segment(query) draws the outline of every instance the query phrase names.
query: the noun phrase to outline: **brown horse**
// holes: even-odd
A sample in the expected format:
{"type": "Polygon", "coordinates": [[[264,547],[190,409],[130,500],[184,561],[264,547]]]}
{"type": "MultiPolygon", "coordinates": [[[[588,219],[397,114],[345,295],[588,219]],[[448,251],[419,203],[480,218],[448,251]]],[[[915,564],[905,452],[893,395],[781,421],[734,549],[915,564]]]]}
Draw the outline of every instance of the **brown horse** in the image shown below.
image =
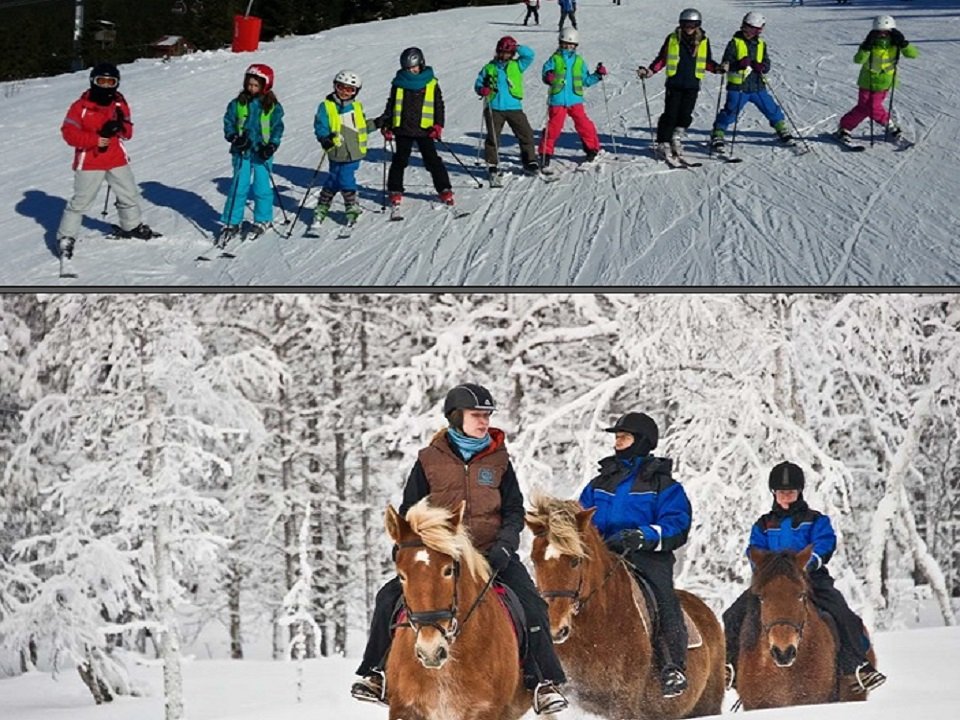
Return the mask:
{"type": "MultiPolygon", "coordinates": [[[[750,590],[758,600],[759,612],[754,608],[749,611],[741,629],[736,678],[737,691],[745,709],[753,709],[865,699],[865,694],[852,692],[853,678],[837,679],[837,641],[831,628],[812,603],[812,588],[805,568],[813,550],[812,545],[797,553],[787,551],[775,553],[751,548],[750,557],[755,567],[750,590]]],[[[867,658],[875,663],[872,647],[867,658]]]]}
{"type": "Polygon", "coordinates": [[[624,718],[663,720],[719,714],[724,693],[725,638],[717,617],[699,598],[685,591],[676,591],[683,608],[694,624],[691,641],[698,635],[703,641],[688,651],[687,665],[688,689],[678,697],[663,699],[650,633],[650,617],[638,587],[626,565],[609,552],[591,519],[595,509],[584,510],[577,501],[540,497],[525,519],[535,536],[531,553],[538,587],[549,605],[550,629],[560,657],[580,705],[588,711],[616,720],[624,718]]]}
{"type": "Polygon", "coordinates": [[[431,506],[428,497],[411,507],[404,519],[389,505],[385,517],[387,531],[397,546],[396,569],[402,585],[406,619],[396,632],[385,667],[389,720],[516,720],[532,706],[532,693],[524,689],[517,640],[511,621],[490,585],[491,571],[484,557],[473,546],[463,522],[464,503],[455,511],[431,506]]]}

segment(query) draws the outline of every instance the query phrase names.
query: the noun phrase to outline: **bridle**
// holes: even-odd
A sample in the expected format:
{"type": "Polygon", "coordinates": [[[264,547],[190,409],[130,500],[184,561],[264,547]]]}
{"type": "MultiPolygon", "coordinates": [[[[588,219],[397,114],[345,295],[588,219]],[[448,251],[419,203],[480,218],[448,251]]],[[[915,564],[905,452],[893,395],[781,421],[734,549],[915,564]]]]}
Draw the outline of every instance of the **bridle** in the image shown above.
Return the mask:
{"type": "MultiPolygon", "coordinates": [[[[546,601],[555,598],[570,598],[573,602],[573,615],[579,614],[586,604],[606,583],[619,566],[625,561],[621,558],[618,562],[614,562],[600,583],[588,593],[581,598],[581,594],[583,583],[584,572],[583,565],[583,559],[581,558],[578,580],[576,589],[572,590],[568,589],[552,590],[541,590],[540,594],[546,601]]],[[[543,532],[537,535],[542,536],[543,532]]]]}
{"type": "Polygon", "coordinates": [[[779,618],[767,623],[761,625],[761,632],[765,635],[769,633],[772,628],[781,625],[789,627],[796,631],[798,636],[798,642],[802,637],[806,621],[807,609],[806,601],[808,596],[804,593],[801,599],[803,618],[798,622],[785,618],[779,618]]]}
{"type": "MultiPolygon", "coordinates": [[[[493,583],[497,573],[492,573],[490,578],[468,610],[462,622],[457,620],[458,608],[458,596],[460,572],[460,561],[454,558],[453,565],[454,588],[452,600],[450,606],[446,608],[416,612],[411,610],[405,598],[406,616],[405,621],[397,624],[392,627],[411,627],[418,635],[423,627],[432,627],[442,634],[445,640],[451,644],[460,634],[463,627],[470,618],[480,602],[493,583]],[[450,622],[445,628],[441,623],[446,621],[450,622]]],[[[397,549],[427,547],[421,539],[397,543],[397,549]]]]}

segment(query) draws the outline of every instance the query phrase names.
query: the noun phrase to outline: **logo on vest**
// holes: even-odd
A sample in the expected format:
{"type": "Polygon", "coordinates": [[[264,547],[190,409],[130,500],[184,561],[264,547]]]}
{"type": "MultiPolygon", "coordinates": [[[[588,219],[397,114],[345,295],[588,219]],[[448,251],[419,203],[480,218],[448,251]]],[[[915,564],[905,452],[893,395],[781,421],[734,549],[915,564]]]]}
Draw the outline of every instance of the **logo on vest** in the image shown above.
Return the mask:
{"type": "Polygon", "coordinates": [[[478,484],[486,486],[494,486],[494,475],[493,470],[486,468],[480,468],[478,475],[478,484]]]}

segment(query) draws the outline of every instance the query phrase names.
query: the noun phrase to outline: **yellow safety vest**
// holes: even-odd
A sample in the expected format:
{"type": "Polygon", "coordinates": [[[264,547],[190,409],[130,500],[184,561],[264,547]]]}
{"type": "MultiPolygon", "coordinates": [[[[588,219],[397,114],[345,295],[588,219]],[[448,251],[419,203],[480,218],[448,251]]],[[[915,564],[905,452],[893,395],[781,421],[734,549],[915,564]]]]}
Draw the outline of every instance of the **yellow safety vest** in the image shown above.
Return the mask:
{"type": "MultiPolygon", "coordinates": [[[[524,95],[522,72],[518,61],[511,59],[506,64],[505,68],[508,88],[510,95],[517,99],[522,100],[524,95]]],[[[499,73],[500,69],[495,63],[491,62],[484,67],[485,74],[491,78],[493,95],[497,92],[499,73]]]]}
{"type": "MultiPolygon", "coordinates": [[[[422,109],[422,113],[420,121],[420,127],[425,129],[433,127],[434,123],[434,113],[435,89],[437,85],[437,79],[432,79],[425,86],[425,94],[422,109]]],[[[399,127],[401,123],[403,97],[404,91],[402,87],[397,87],[395,97],[394,109],[392,119],[393,127],[399,127]]]]}
{"type": "MultiPolygon", "coordinates": [[[[262,138],[264,144],[270,142],[271,133],[270,130],[270,119],[275,106],[265,113],[261,112],[260,118],[262,138]]],[[[249,113],[249,105],[237,102],[237,133],[243,132],[249,113]]]]}
{"type": "MultiPolygon", "coordinates": [[[[679,64],[680,44],[677,32],[673,32],[668,38],[666,71],[668,77],[675,76],[679,64]]],[[[696,52],[695,61],[695,75],[697,79],[703,79],[706,70],[707,50],[707,43],[705,37],[699,43],[696,52]]]]}
{"type": "MultiPolygon", "coordinates": [[[[555,52],[552,57],[554,61],[554,80],[551,85],[550,94],[554,95],[558,94],[562,91],[565,84],[566,70],[566,63],[563,55],[559,52],[555,52]]],[[[573,82],[573,90],[576,95],[583,96],[583,70],[584,62],[582,56],[576,54],[572,70],[573,82]]]]}
{"type": "MultiPolygon", "coordinates": [[[[747,73],[747,69],[735,69],[731,68],[727,77],[729,85],[739,85],[743,83],[747,73]]],[[[734,37],[733,41],[735,45],[736,52],[736,56],[735,60],[738,61],[748,56],[748,50],[746,42],[742,38],[734,37]]],[[[764,40],[758,39],[757,54],[755,60],[759,63],[763,61],[765,44],[764,40]]]]}
{"type": "MultiPolygon", "coordinates": [[[[361,155],[365,155],[367,150],[367,125],[362,106],[358,101],[353,100],[353,110],[359,145],[361,155]]],[[[338,107],[334,101],[328,99],[323,102],[332,133],[341,134],[342,127],[342,123],[338,107]]]]}

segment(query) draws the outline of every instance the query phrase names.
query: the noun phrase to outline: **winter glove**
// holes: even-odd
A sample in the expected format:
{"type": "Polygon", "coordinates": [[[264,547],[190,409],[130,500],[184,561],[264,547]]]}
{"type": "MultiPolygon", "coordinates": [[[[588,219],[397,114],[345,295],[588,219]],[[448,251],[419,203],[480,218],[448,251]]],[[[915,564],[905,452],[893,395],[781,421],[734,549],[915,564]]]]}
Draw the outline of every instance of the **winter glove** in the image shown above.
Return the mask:
{"type": "Polygon", "coordinates": [[[812,553],[810,558],[806,564],[805,569],[808,573],[819,569],[822,565],[821,559],[816,553],[812,553]]]}
{"type": "Polygon", "coordinates": [[[278,146],[272,143],[267,143],[259,147],[258,154],[261,159],[265,161],[272,157],[275,152],[278,146]]]}
{"type": "Polygon", "coordinates": [[[488,86],[484,85],[477,91],[480,96],[486,97],[492,94],[492,89],[488,86]]]}
{"type": "Polygon", "coordinates": [[[228,139],[232,146],[236,151],[241,153],[246,151],[251,147],[252,143],[249,137],[245,133],[237,135],[238,134],[231,135],[228,139]]]}
{"type": "Polygon", "coordinates": [[[487,553],[487,559],[492,569],[498,573],[504,570],[509,564],[511,560],[512,554],[509,549],[504,546],[499,544],[494,544],[487,553]]]}
{"type": "Polygon", "coordinates": [[[598,63],[595,70],[596,74],[602,78],[608,74],[608,71],[602,63],[598,63]]]}
{"type": "Polygon", "coordinates": [[[636,72],[637,76],[641,79],[645,79],[653,75],[652,71],[648,68],[643,66],[639,66],[636,72]]]}
{"type": "Polygon", "coordinates": [[[875,35],[873,31],[871,31],[860,45],[858,50],[865,52],[869,52],[872,48],[874,44],[875,40],[875,35]]]}
{"type": "Polygon", "coordinates": [[[431,139],[436,140],[440,140],[442,135],[443,127],[435,124],[429,131],[428,135],[431,139]]]}
{"type": "Polygon", "coordinates": [[[380,129],[385,140],[390,141],[394,141],[394,133],[390,128],[384,127],[380,129]]]}
{"type": "Polygon", "coordinates": [[[556,76],[555,72],[551,70],[544,74],[543,79],[544,83],[550,85],[554,83],[556,76]]]}
{"type": "Polygon", "coordinates": [[[729,72],[730,67],[730,63],[727,61],[725,61],[720,64],[720,72],[725,73],[729,72]]]}
{"type": "Polygon", "coordinates": [[[743,71],[751,65],[751,60],[748,56],[740,59],[737,63],[737,67],[743,71]]]}
{"type": "Polygon", "coordinates": [[[329,150],[337,145],[337,133],[330,133],[329,135],[322,137],[319,141],[321,145],[324,150],[329,150]]]}
{"type": "Polygon", "coordinates": [[[641,529],[626,529],[620,531],[606,540],[606,544],[610,551],[619,554],[624,555],[639,549],[644,544],[645,537],[641,529]]]}
{"type": "Polygon", "coordinates": [[[903,34],[900,30],[896,29],[892,29],[890,32],[890,36],[891,42],[894,46],[901,49],[905,48],[908,44],[903,34]]]}
{"type": "Polygon", "coordinates": [[[763,64],[756,61],[750,62],[750,66],[754,72],[758,73],[763,74],[764,72],[763,64]]]}
{"type": "Polygon", "coordinates": [[[110,120],[103,125],[98,133],[100,137],[107,138],[113,137],[123,130],[123,123],[118,120],[110,120]]]}

